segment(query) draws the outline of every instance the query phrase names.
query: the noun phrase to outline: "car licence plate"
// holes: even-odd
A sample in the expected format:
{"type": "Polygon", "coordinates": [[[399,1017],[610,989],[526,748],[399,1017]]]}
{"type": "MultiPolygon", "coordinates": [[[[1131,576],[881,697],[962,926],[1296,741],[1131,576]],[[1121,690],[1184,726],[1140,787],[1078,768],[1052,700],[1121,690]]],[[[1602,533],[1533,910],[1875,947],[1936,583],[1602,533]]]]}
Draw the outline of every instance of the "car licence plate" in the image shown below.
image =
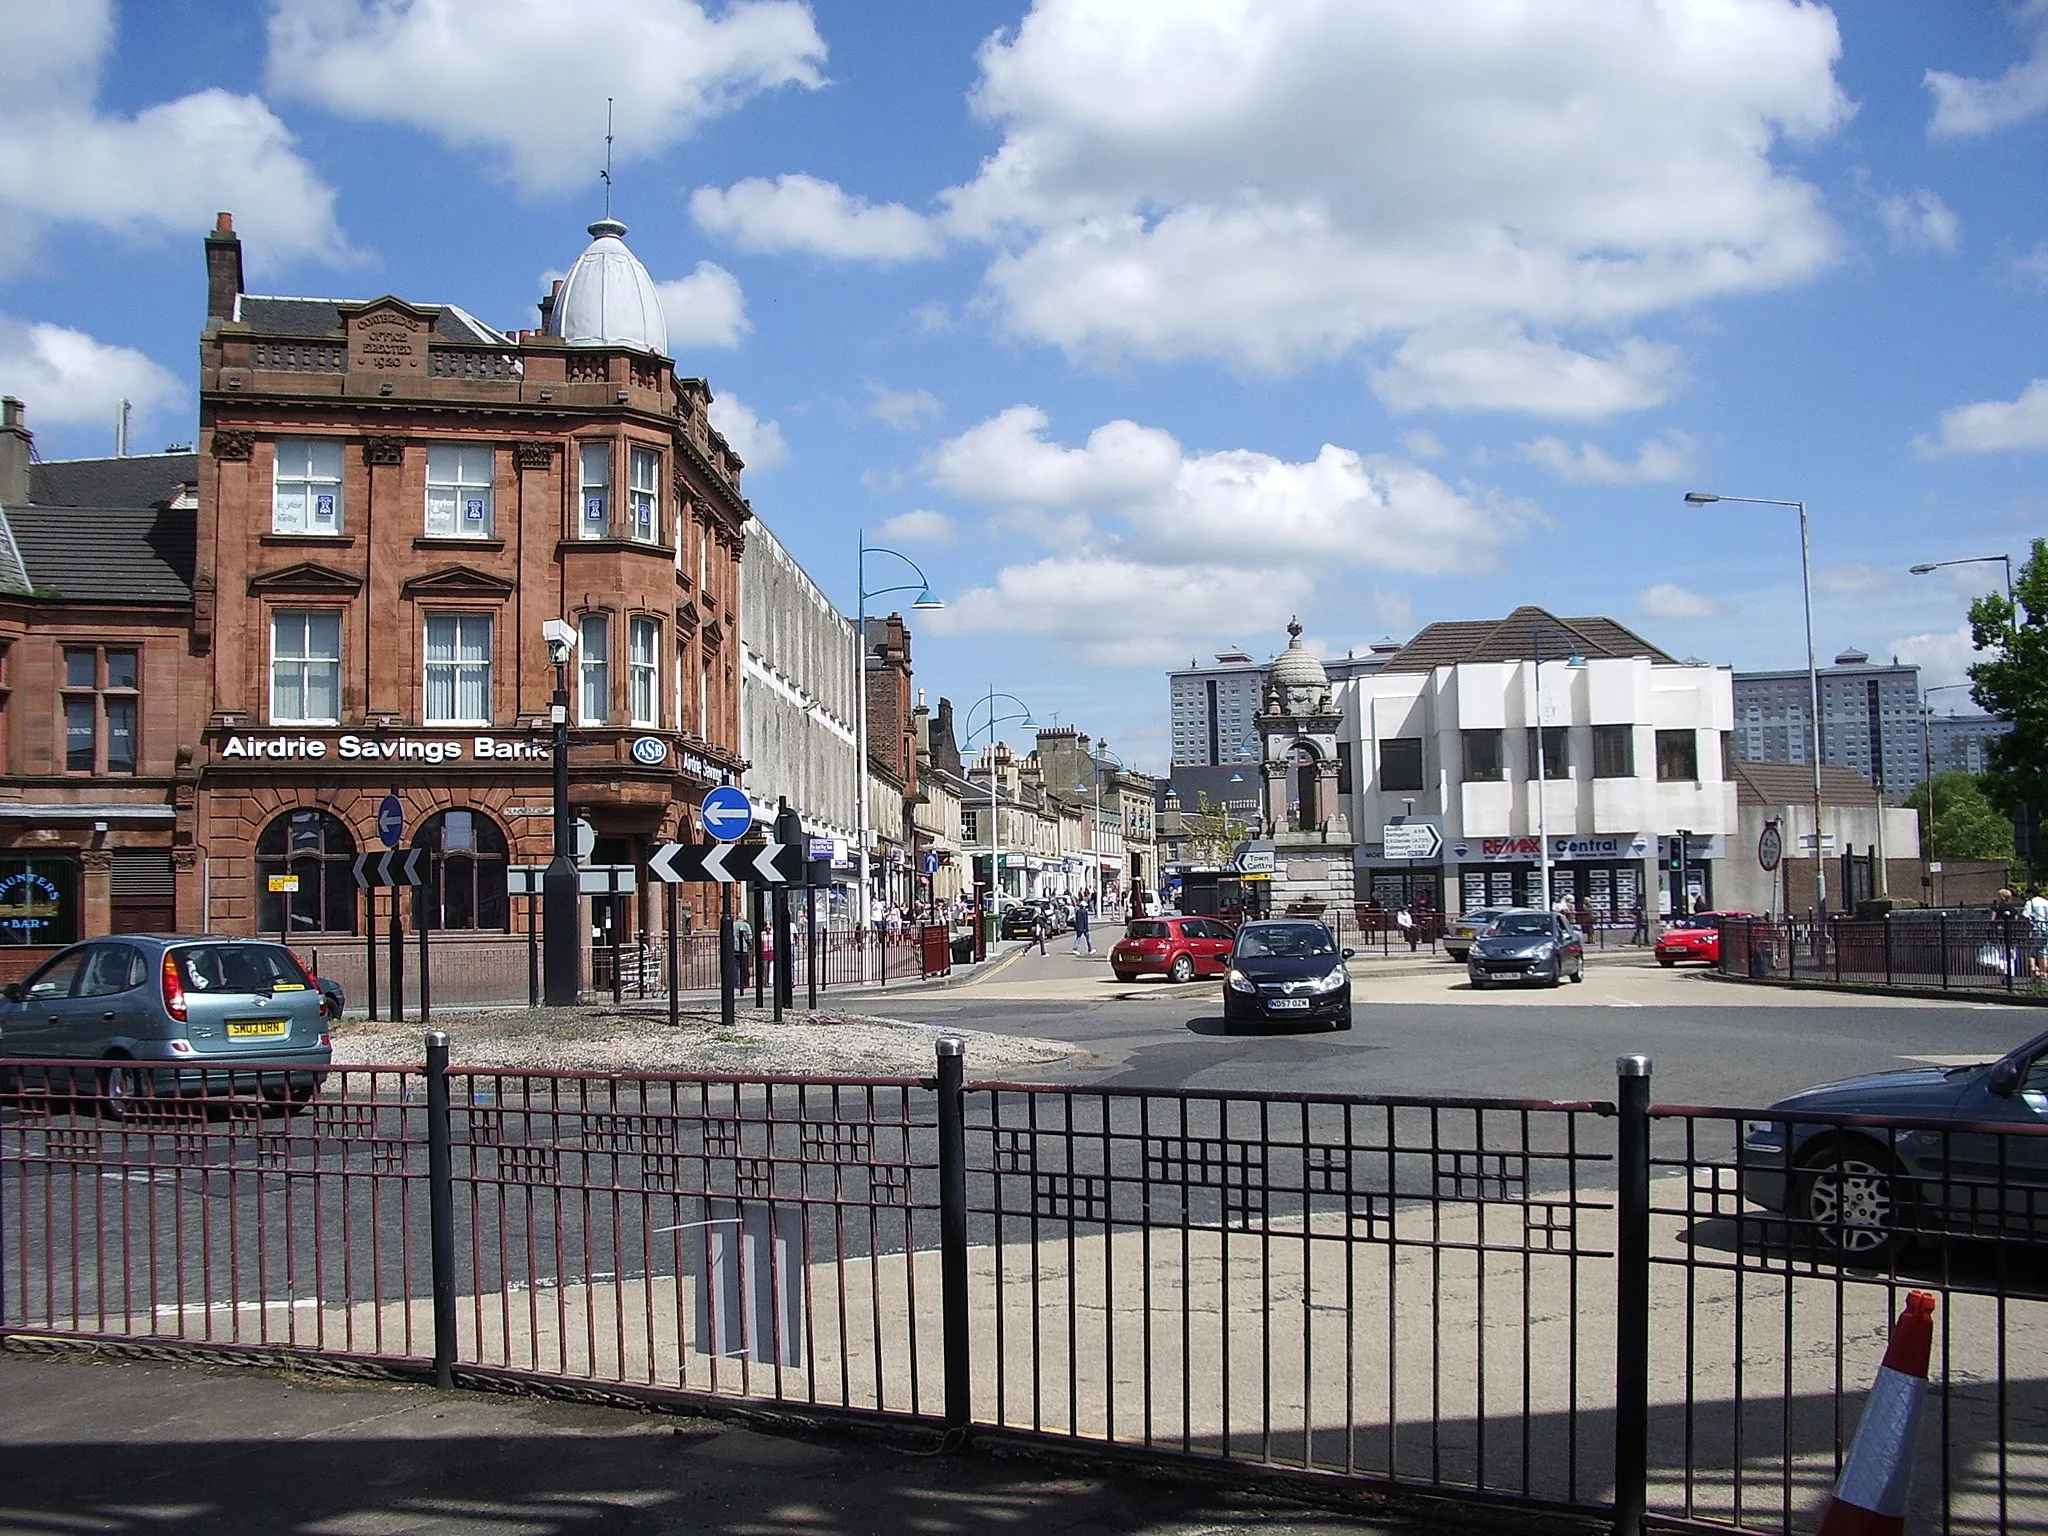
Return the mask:
{"type": "Polygon", "coordinates": [[[242,1019],[227,1021],[226,1032],[230,1039],[280,1037],[289,1033],[289,1022],[282,1019],[242,1019]]]}
{"type": "Polygon", "coordinates": [[[1269,1007],[1277,1010],[1290,1009],[1307,1009],[1310,1005],[1310,1000],[1306,998],[1277,998],[1269,1000],[1269,1007]]]}

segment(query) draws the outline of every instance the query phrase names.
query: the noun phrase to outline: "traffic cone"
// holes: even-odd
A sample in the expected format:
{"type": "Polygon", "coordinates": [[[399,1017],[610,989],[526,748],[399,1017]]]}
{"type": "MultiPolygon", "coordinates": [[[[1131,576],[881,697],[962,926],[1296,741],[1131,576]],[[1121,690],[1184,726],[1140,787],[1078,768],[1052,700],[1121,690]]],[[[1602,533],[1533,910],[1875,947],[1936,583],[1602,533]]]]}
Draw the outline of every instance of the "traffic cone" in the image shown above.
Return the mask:
{"type": "Polygon", "coordinates": [[[1936,1298],[1932,1293],[1909,1291],[1903,1311],[1895,1325],[1837,1486],[1820,1522],[1817,1536],[1901,1536],[1910,1488],[1914,1449],[1925,1396],[1936,1298]]]}

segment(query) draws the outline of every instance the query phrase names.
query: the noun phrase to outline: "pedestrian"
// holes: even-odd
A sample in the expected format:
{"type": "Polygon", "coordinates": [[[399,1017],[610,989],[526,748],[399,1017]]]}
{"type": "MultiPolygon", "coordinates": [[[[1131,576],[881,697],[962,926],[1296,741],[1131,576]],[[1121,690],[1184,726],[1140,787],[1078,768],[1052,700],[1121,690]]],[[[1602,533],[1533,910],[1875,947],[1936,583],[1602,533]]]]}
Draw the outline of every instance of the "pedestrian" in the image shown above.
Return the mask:
{"type": "Polygon", "coordinates": [[[1077,955],[1082,954],[1084,945],[1089,956],[1094,953],[1090,926],[1091,922],[1088,906],[1085,900],[1076,904],[1074,919],[1075,924],[1074,933],[1073,952],[1077,955]]]}
{"type": "Polygon", "coordinates": [[[2038,886],[2030,886],[2028,898],[2020,912],[2027,926],[2032,970],[2035,977],[2048,979],[2048,896],[2044,896],[2038,886]]]}
{"type": "Polygon", "coordinates": [[[1037,945],[1038,953],[1042,956],[1047,954],[1046,941],[1051,927],[1044,907],[1032,907],[1031,934],[1037,945]]]}
{"type": "Polygon", "coordinates": [[[736,990],[745,990],[751,983],[751,968],[753,953],[753,928],[744,918],[737,918],[733,924],[733,948],[737,975],[736,990]]]}
{"type": "Polygon", "coordinates": [[[1631,942],[1638,945],[1645,945],[1649,943],[1647,907],[1640,903],[1634,908],[1634,923],[1631,942]]]}
{"type": "Polygon", "coordinates": [[[1408,907],[1404,906],[1397,912],[1396,923],[1404,935],[1411,953],[1417,950],[1420,939],[1420,931],[1413,915],[1408,907]]]}

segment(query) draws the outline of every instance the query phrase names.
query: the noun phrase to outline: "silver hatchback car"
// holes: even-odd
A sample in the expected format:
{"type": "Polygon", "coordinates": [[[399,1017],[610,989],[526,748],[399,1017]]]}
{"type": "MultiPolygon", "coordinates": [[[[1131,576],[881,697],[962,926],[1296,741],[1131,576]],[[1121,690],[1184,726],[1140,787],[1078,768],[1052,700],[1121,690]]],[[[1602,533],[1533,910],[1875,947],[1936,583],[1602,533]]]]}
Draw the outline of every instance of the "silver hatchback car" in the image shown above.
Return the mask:
{"type": "Polygon", "coordinates": [[[317,981],[289,948],[276,942],[214,936],[124,935],[76,943],[0,993],[0,1058],[12,1060],[94,1060],[89,1090],[74,1073],[9,1071],[5,1076],[51,1079],[51,1086],[95,1092],[105,1114],[118,1117],[138,1098],[256,1093],[295,1106],[311,1101],[331,1060],[327,1002],[317,981]]]}

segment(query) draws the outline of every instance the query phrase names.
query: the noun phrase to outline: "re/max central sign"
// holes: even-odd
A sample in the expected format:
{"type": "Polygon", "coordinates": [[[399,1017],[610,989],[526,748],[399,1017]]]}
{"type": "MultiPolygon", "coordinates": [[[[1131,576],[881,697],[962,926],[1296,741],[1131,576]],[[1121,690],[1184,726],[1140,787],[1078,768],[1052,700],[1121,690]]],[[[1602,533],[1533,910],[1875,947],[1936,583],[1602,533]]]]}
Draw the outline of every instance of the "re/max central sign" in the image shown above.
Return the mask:
{"type": "Polygon", "coordinates": [[[256,763],[334,759],[346,762],[416,762],[432,765],[471,759],[494,762],[543,762],[551,760],[550,744],[545,740],[506,738],[483,735],[462,739],[401,736],[342,734],[332,739],[303,735],[236,735],[217,743],[217,760],[256,763]]]}

